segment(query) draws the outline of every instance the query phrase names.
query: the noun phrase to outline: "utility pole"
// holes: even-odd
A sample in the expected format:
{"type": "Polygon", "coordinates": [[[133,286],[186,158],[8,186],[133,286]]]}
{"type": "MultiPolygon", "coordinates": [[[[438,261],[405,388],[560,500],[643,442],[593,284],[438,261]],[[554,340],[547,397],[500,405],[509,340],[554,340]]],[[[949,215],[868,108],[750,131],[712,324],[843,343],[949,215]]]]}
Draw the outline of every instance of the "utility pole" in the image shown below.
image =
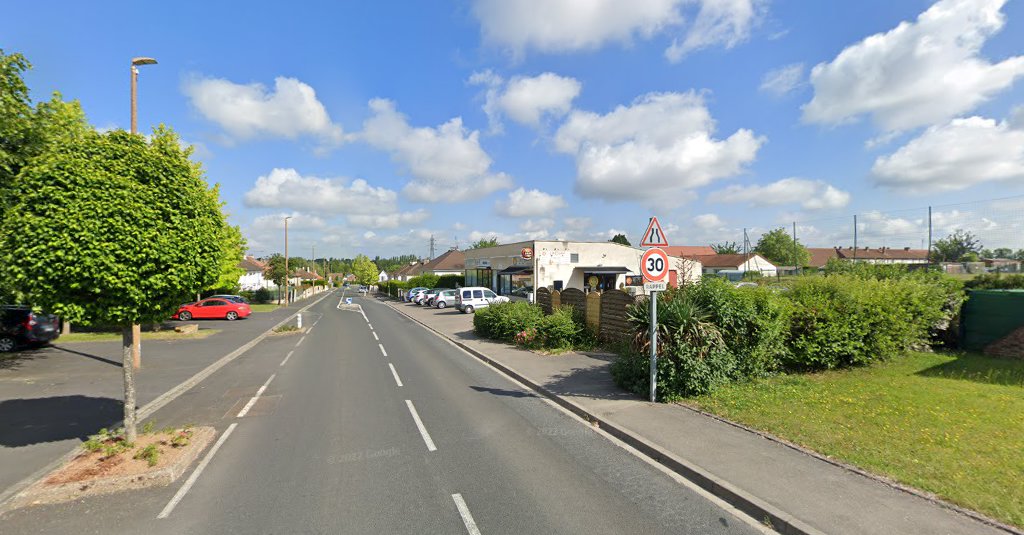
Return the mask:
{"type": "MultiPolygon", "coordinates": [[[[156,64],[156,59],[145,57],[134,57],[131,61],[131,85],[130,98],[131,102],[130,117],[130,131],[133,135],[137,133],[137,85],[138,71],[137,66],[142,65],[156,64]]],[[[133,323],[131,327],[131,339],[132,367],[138,370],[141,366],[141,328],[139,324],[133,323]]]]}
{"type": "Polygon", "coordinates": [[[311,245],[311,263],[313,267],[313,272],[315,275],[316,271],[315,252],[315,245],[311,245]]]}
{"type": "Polygon", "coordinates": [[[284,218],[285,242],[285,306],[289,305],[289,278],[288,247],[288,220],[292,218],[289,216],[284,218]]]}
{"type": "Polygon", "coordinates": [[[854,225],[854,245],[853,260],[856,261],[857,257],[858,237],[857,216],[856,213],[853,217],[854,225]]]}
{"type": "Polygon", "coordinates": [[[927,265],[930,269],[932,256],[931,257],[932,239],[932,209],[930,205],[928,208],[928,248],[926,253],[927,265]]]}
{"type": "Polygon", "coordinates": [[[435,240],[433,235],[431,235],[430,239],[429,256],[429,260],[433,260],[435,252],[435,240]]]}

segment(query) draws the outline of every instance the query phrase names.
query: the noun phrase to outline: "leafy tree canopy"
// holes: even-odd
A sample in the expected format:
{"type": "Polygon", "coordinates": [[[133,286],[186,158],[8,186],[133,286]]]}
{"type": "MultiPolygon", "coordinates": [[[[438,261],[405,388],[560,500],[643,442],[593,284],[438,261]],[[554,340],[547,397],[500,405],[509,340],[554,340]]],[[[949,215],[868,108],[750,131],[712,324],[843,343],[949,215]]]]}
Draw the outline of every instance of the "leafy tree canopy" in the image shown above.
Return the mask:
{"type": "Polygon", "coordinates": [[[964,258],[973,253],[969,258],[976,258],[982,247],[980,242],[976,236],[969,232],[961,229],[956,229],[953,233],[944,238],[938,240],[932,245],[933,250],[932,255],[934,260],[950,262],[969,261],[964,258]]]}
{"type": "Polygon", "coordinates": [[[500,245],[496,236],[488,239],[481,239],[474,243],[469,247],[472,249],[478,249],[482,248],[495,247],[500,245]]]}
{"type": "Polygon", "coordinates": [[[285,259],[283,255],[279,254],[274,254],[266,260],[267,268],[265,275],[266,278],[272,281],[278,286],[284,286],[288,274],[285,268],[285,259]]]}
{"type": "Polygon", "coordinates": [[[239,264],[246,248],[246,242],[239,227],[225,224],[222,228],[217,241],[220,247],[219,256],[219,273],[218,280],[209,289],[217,289],[238,291],[240,278],[246,272],[239,264]]]}
{"type": "Polygon", "coordinates": [[[740,254],[741,252],[740,248],[736,242],[723,242],[716,244],[711,244],[710,247],[714,250],[716,254],[740,254]]]}
{"type": "Polygon", "coordinates": [[[615,236],[608,241],[611,242],[617,243],[628,246],[632,246],[625,234],[615,234],[615,236]]]}
{"type": "Polygon", "coordinates": [[[372,285],[377,283],[379,271],[376,266],[367,256],[360,254],[353,260],[353,270],[357,283],[361,285],[372,285]]]}
{"type": "Polygon", "coordinates": [[[120,130],[102,134],[91,130],[50,143],[46,151],[22,169],[11,189],[13,203],[0,225],[0,276],[36,305],[76,323],[102,323],[124,325],[165,320],[183,300],[217,281],[222,250],[220,239],[226,225],[216,190],[209,187],[198,164],[191,161],[173,131],[159,126],[150,140],[120,130]]]}
{"type": "Polygon", "coordinates": [[[788,265],[805,266],[810,260],[810,253],[798,240],[794,242],[792,236],[782,227],[763,234],[753,250],[776,265],[788,265]]]}

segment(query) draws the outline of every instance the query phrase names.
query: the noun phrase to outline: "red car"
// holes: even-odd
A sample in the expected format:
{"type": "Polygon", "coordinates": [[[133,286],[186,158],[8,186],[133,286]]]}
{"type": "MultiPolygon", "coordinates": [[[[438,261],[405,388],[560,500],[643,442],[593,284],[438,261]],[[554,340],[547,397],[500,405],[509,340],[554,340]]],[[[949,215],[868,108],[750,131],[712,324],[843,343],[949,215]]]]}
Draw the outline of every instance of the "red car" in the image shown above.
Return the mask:
{"type": "Polygon", "coordinates": [[[173,318],[183,321],[188,321],[192,319],[225,319],[231,321],[240,318],[245,318],[249,316],[251,312],[250,307],[247,303],[238,303],[222,299],[211,298],[192,303],[182,304],[174,315],[173,318]]]}

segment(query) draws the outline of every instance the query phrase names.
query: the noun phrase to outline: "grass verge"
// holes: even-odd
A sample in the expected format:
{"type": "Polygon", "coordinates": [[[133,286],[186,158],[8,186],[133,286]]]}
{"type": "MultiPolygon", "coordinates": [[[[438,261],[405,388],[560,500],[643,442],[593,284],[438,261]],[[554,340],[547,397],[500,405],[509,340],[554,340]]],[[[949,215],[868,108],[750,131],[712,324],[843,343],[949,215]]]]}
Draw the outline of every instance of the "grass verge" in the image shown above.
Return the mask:
{"type": "Polygon", "coordinates": [[[267,304],[250,304],[250,308],[252,312],[270,312],[279,308],[279,305],[271,303],[267,304]]]}
{"type": "Polygon", "coordinates": [[[780,376],[748,383],[725,386],[712,395],[685,400],[708,411],[780,437],[936,495],[1018,527],[1024,526],[1024,362],[973,355],[912,353],[903,358],[865,368],[816,374],[780,376]]]}
{"type": "MultiPolygon", "coordinates": [[[[213,335],[219,333],[220,329],[203,329],[194,333],[186,334],[178,333],[172,330],[166,330],[151,332],[142,332],[142,340],[186,340],[203,339],[213,335]]],[[[81,333],[73,333],[65,335],[61,335],[54,343],[99,342],[112,341],[120,341],[122,337],[121,333],[91,332],[85,332],[81,333]]]]}

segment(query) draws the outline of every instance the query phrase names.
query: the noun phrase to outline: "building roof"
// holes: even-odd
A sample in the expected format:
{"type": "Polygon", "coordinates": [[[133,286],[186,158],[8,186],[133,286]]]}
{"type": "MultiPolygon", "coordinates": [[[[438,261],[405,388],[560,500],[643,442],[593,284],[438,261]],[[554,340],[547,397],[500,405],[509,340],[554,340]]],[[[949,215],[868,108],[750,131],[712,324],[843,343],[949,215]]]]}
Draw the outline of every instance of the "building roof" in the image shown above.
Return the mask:
{"type": "Polygon", "coordinates": [[[838,248],[807,248],[807,250],[810,254],[810,258],[808,265],[813,267],[820,268],[825,266],[831,258],[842,258],[838,248]]]}
{"type": "Polygon", "coordinates": [[[240,268],[244,269],[248,272],[261,272],[266,271],[267,265],[257,260],[251,256],[246,256],[240,261],[239,266],[240,268]]]}
{"type": "Polygon", "coordinates": [[[307,270],[297,271],[292,276],[302,279],[309,280],[315,280],[320,279],[320,276],[315,273],[311,272],[307,270]]]}
{"type": "Polygon", "coordinates": [[[401,277],[411,275],[413,269],[420,265],[420,262],[410,262],[394,272],[393,278],[401,277]]]}
{"type": "Polygon", "coordinates": [[[749,259],[751,260],[758,259],[758,263],[763,262],[769,265],[773,265],[763,257],[754,253],[748,255],[738,254],[724,254],[696,255],[687,257],[699,261],[704,267],[719,268],[739,268],[749,259]]]}
{"type": "Polygon", "coordinates": [[[853,248],[842,248],[838,249],[841,258],[848,259],[882,260],[882,259],[899,260],[928,260],[928,251],[924,249],[898,248],[881,247],[881,248],[866,248],[858,248],[855,253],[853,248]]]}
{"type": "Polygon", "coordinates": [[[686,257],[706,255],[715,255],[716,253],[711,246],[666,246],[660,248],[663,250],[670,256],[682,257],[686,257]]]}
{"type": "Polygon", "coordinates": [[[465,253],[456,249],[452,249],[426,263],[419,265],[415,270],[415,274],[432,273],[442,271],[463,271],[465,268],[465,253]]]}

